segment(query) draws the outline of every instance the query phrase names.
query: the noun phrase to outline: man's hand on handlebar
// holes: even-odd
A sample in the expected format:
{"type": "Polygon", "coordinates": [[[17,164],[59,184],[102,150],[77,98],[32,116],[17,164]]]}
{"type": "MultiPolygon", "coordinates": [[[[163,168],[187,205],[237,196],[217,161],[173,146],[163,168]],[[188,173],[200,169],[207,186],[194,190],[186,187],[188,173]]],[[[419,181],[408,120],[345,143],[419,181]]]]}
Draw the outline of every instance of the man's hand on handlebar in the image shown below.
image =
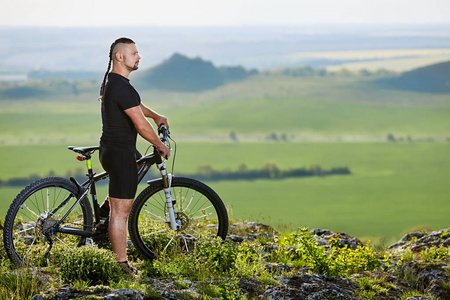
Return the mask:
{"type": "Polygon", "coordinates": [[[166,159],[168,159],[170,156],[170,149],[168,146],[168,140],[167,138],[169,135],[170,134],[168,129],[164,123],[160,123],[158,130],[158,134],[162,135],[162,137],[160,138],[162,145],[157,147],[159,154],[166,159]]]}
{"type": "Polygon", "coordinates": [[[159,154],[166,159],[168,159],[170,156],[170,148],[165,145],[157,147],[158,151],[159,154]]]}
{"type": "Polygon", "coordinates": [[[169,129],[168,121],[167,118],[162,115],[157,115],[154,119],[155,122],[159,127],[160,125],[161,124],[165,125],[166,128],[169,129]]]}

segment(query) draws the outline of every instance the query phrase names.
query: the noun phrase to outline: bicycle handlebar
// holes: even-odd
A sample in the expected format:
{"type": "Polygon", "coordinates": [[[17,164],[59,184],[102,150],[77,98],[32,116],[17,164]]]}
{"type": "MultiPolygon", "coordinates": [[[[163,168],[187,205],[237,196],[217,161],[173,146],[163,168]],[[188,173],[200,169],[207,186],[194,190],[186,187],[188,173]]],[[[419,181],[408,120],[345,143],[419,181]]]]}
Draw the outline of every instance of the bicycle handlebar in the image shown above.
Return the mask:
{"type": "Polygon", "coordinates": [[[158,134],[162,134],[162,141],[165,142],[166,142],[168,137],[170,137],[170,132],[164,124],[160,124],[159,128],[158,129],[158,134]]]}
{"type": "MultiPolygon", "coordinates": [[[[169,143],[168,138],[170,138],[170,132],[164,124],[160,124],[159,128],[158,129],[158,135],[161,135],[162,133],[162,137],[160,137],[161,140],[167,147],[169,143]]],[[[161,156],[162,154],[162,152],[158,150],[158,152],[161,156]]],[[[165,156],[166,160],[168,158],[167,155],[165,156]]]]}

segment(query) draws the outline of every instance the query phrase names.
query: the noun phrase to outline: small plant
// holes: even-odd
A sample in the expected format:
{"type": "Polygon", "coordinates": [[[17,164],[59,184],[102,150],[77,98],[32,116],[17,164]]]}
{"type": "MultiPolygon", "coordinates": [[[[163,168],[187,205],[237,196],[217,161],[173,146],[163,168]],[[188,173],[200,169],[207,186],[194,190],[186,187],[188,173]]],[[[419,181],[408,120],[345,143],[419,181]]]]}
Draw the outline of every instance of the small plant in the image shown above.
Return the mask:
{"type": "Polygon", "coordinates": [[[61,278],[67,283],[88,281],[91,285],[104,284],[108,284],[111,282],[116,282],[122,279],[122,272],[120,267],[117,263],[112,252],[104,249],[99,249],[96,247],[89,247],[88,246],[70,250],[64,253],[60,269],[61,278]]]}
{"type": "Polygon", "coordinates": [[[365,271],[373,270],[379,267],[380,263],[374,251],[370,247],[370,242],[363,246],[358,246],[355,250],[347,247],[347,246],[341,248],[337,245],[340,243],[338,239],[332,239],[329,243],[332,247],[331,256],[334,260],[334,265],[335,273],[340,276],[346,276],[360,272],[365,271]]]}
{"type": "Polygon", "coordinates": [[[445,247],[441,244],[439,248],[434,246],[426,249],[420,252],[420,255],[425,263],[435,263],[446,259],[450,257],[450,248],[445,247]]]}
{"type": "Polygon", "coordinates": [[[220,280],[218,281],[208,283],[204,283],[199,286],[199,291],[204,295],[212,298],[216,298],[220,299],[227,300],[246,299],[241,295],[237,280],[220,280]]]}
{"type": "Polygon", "coordinates": [[[359,246],[355,249],[344,247],[340,247],[340,241],[336,238],[330,240],[327,248],[318,245],[314,239],[313,235],[309,233],[307,228],[300,228],[298,233],[291,233],[276,240],[279,247],[271,257],[271,261],[279,262],[299,268],[305,267],[314,272],[331,276],[341,276],[345,277],[349,275],[363,271],[374,270],[380,266],[379,260],[369,243],[363,246],[359,246]]]}
{"type": "MultiPolygon", "coordinates": [[[[428,297],[434,300],[438,300],[437,299],[435,296],[427,294],[421,293],[423,292],[415,291],[408,291],[404,293],[403,294],[400,298],[400,300],[406,300],[412,298],[413,298],[417,299],[418,297],[419,296],[428,297]]],[[[420,299],[422,297],[418,298],[420,299]]]]}
{"type": "Polygon", "coordinates": [[[414,253],[409,249],[407,249],[403,254],[402,258],[400,259],[404,262],[409,261],[413,261],[414,259],[414,253]]]}
{"type": "Polygon", "coordinates": [[[377,296],[382,295],[387,295],[389,290],[396,288],[395,284],[388,281],[385,275],[381,274],[379,276],[375,275],[376,276],[368,276],[370,277],[365,276],[354,279],[353,278],[353,282],[362,290],[360,294],[363,298],[368,299],[377,299],[377,296]]]}
{"type": "Polygon", "coordinates": [[[34,295],[39,293],[39,289],[42,284],[39,274],[38,270],[25,268],[15,270],[11,272],[8,267],[8,264],[5,265],[5,262],[2,262],[2,270],[0,273],[0,299],[9,299],[28,300],[34,295]]]}
{"type": "Polygon", "coordinates": [[[448,239],[446,238],[450,237],[450,230],[446,230],[448,231],[444,231],[441,235],[440,238],[443,239],[448,239]]]}
{"type": "Polygon", "coordinates": [[[210,268],[210,269],[220,273],[228,273],[235,265],[236,260],[238,255],[238,249],[234,247],[232,243],[228,242],[224,242],[219,238],[214,239],[205,239],[200,242],[197,247],[194,251],[198,260],[202,263],[210,268]]]}
{"type": "Polygon", "coordinates": [[[253,278],[259,276],[261,280],[261,278],[266,278],[270,281],[271,276],[268,273],[266,268],[265,255],[261,251],[257,244],[255,245],[247,242],[243,242],[238,245],[236,262],[235,263],[235,267],[233,271],[233,276],[240,278],[253,278]]]}

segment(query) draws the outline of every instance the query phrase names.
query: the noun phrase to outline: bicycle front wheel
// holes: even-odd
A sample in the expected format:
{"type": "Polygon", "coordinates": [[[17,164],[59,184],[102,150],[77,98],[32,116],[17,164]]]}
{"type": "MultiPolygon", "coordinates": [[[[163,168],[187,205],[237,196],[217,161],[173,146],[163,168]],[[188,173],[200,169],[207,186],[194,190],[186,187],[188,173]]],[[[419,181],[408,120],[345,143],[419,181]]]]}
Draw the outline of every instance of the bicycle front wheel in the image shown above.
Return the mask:
{"type": "Polygon", "coordinates": [[[176,251],[188,251],[193,247],[195,242],[201,238],[218,237],[225,239],[228,231],[228,217],[226,209],[220,197],[208,186],[194,179],[173,177],[171,187],[172,196],[175,201],[174,205],[176,222],[180,225],[180,229],[175,231],[170,228],[170,222],[167,208],[166,199],[161,180],[154,181],[138,195],[131,210],[129,220],[129,231],[131,240],[138,251],[147,259],[155,259],[160,252],[168,249],[176,251]]]}
{"type": "Polygon", "coordinates": [[[3,232],[4,244],[9,258],[13,264],[20,266],[46,266],[50,263],[58,263],[57,258],[63,251],[86,244],[86,238],[74,235],[55,232],[52,228],[64,215],[68,214],[59,227],[83,230],[92,230],[92,224],[93,220],[92,209],[86,196],[76,205],[72,208],[77,199],[77,186],[66,178],[50,177],[35,181],[22,190],[13,201],[6,215],[3,232]]]}

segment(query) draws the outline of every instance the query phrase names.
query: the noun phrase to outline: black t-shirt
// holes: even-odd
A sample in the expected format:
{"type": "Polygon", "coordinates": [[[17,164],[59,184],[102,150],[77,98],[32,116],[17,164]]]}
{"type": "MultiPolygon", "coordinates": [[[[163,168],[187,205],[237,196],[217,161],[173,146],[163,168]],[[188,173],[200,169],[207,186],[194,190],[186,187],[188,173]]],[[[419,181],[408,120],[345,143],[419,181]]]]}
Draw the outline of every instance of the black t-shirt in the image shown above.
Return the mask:
{"type": "Polygon", "coordinates": [[[140,105],[141,101],[138,93],[130,83],[128,79],[116,73],[109,73],[107,83],[105,87],[101,108],[102,122],[102,135],[100,141],[100,146],[111,150],[134,151],[136,150],[136,145],[137,131],[132,121],[124,111],[125,110],[140,105]]]}

